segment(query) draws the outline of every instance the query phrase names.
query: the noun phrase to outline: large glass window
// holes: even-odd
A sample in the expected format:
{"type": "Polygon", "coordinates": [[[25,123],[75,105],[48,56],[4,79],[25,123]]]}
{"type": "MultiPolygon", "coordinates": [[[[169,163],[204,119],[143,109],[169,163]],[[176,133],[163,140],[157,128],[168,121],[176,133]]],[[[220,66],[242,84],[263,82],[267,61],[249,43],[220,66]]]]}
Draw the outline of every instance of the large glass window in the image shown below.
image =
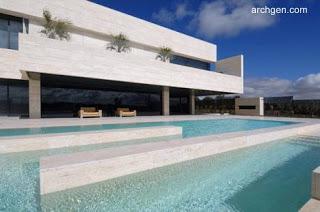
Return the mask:
{"type": "Polygon", "coordinates": [[[172,115],[176,115],[189,114],[189,110],[188,97],[170,97],[170,114],[172,115]]]}
{"type": "Polygon", "coordinates": [[[63,88],[47,87],[42,87],[42,117],[76,117],[80,107],[91,106],[103,110],[103,116],[114,116],[116,108],[121,107],[125,107],[131,110],[137,110],[138,115],[160,115],[161,107],[160,94],[144,93],[138,93],[126,91],[121,92],[117,91],[95,90],[89,89],[63,88]]]}
{"type": "Polygon", "coordinates": [[[26,81],[10,81],[9,84],[8,94],[9,100],[8,104],[9,108],[9,115],[12,116],[28,116],[28,107],[29,101],[28,96],[29,98],[28,91],[28,82],[26,81]]]}
{"type": "Polygon", "coordinates": [[[7,102],[8,96],[8,87],[6,82],[4,81],[0,81],[0,116],[6,116],[8,112],[8,100],[7,102]]]}
{"type": "Polygon", "coordinates": [[[172,59],[170,61],[171,63],[181,65],[187,66],[200,69],[209,70],[210,70],[210,63],[204,62],[197,60],[192,59],[183,57],[181,56],[174,55],[172,59]]]}
{"type": "Polygon", "coordinates": [[[9,41],[8,43],[9,39],[9,32],[0,30],[0,48],[7,48],[8,50],[9,46],[9,41]]]}
{"type": "Polygon", "coordinates": [[[189,96],[190,90],[188,89],[174,88],[170,88],[170,114],[172,115],[176,115],[189,114],[189,96]]]}
{"type": "Polygon", "coordinates": [[[6,80],[2,79],[4,80],[0,80],[0,115],[3,116],[28,116],[28,83],[27,81],[17,80],[6,80]]]}
{"type": "Polygon", "coordinates": [[[17,50],[18,48],[18,34],[23,32],[23,19],[21,18],[6,15],[0,14],[0,48],[14,49],[17,50]]]}
{"type": "Polygon", "coordinates": [[[161,115],[161,96],[160,98],[161,89],[159,86],[155,86],[121,82],[100,80],[96,80],[85,78],[50,75],[43,74],[41,77],[42,90],[41,88],[42,104],[42,117],[76,117],[80,107],[95,107],[103,111],[103,116],[114,116],[117,108],[122,107],[128,108],[131,110],[136,110],[138,115],[161,115]]]}

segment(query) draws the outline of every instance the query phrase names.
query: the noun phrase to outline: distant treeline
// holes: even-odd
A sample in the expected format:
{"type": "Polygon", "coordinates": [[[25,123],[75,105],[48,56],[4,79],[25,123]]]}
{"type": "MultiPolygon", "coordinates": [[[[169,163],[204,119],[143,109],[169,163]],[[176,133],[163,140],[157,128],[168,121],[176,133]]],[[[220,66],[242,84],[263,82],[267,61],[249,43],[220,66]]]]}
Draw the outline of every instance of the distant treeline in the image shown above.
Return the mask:
{"type": "MultiPolygon", "coordinates": [[[[307,117],[320,118],[320,100],[294,100],[292,96],[287,97],[267,97],[264,99],[265,105],[264,103],[265,115],[268,116],[277,116],[300,117],[307,117]]],[[[234,114],[235,106],[235,98],[219,96],[217,97],[206,97],[202,99],[198,98],[196,101],[196,111],[198,114],[205,113],[227,113],[234,114]]]]}
{"type": "Polygon", "coordinates": [[[205,113],[227,113],[234,114],[235,108],[235,98],[227,98],[222,96],[218,96],[214,98],[212,97],[206,97],[202,99],[198,98],[196,100],[196,113],[200,114],[205,113]]]}
{"type": "Polygon", "coordinates": [[[273,116],[277,116],[308,117],[312,117],[319,118],[320,116],[320,100],[294,100],[293,97],[274,97],[270,98],[265,98],[265,115],[273,116]]]}

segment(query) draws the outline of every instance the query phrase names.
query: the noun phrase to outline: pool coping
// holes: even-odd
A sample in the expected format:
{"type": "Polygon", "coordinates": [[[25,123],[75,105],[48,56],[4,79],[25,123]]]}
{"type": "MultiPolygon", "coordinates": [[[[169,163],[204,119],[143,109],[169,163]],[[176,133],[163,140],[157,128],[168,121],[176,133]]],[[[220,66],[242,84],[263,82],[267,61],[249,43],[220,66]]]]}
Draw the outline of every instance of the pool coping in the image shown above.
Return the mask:
{"type": "Polygon", "coordinates": [[[228,119],[232,118],[241,119],[267,120],[274,121],[279,121],[298,122],[309,123],[320,122],[320,119],[304,118],[298,118],[276,117],[254,116],[225,115],[205,114],[207,115],[183,115],[161,116],[148,116],[126,117],[121,117],[123,118],[115,117],[91,118],[84,119],[74,118],[62,118],[32,119],[0,119],[0,129],[6,129],[29,128],[54,127],[73,126],[86,126],[91,125],[114,124],[123,124],[138,123],[155,122],[178,121],[196,120],[215,119],[215,120],[222,119],[228,119]]]}
{"type": "MultiPolygon", "coordinates": [[[[303,205],[303,207],[298,211],[303,212],[309,212],[320,211],[320,166],[318,167],[312,171],[312,175],[311,188],[311,197],[308,202],[303,205]]],[[[320,137],[320,130],[316,131],[318,132],[308,133],[307,133],[304,135],[311,136],[316,136],[320,137]]]]}
{"type": "Polygon", "coordinates": [[[309,212],[320,211],[320,166],[318,167],[312,171],[311,191],[311,199],[306,203],[303,206],[299,211],[302,212],[309,212]]]}
{"type": "Polygon", "coordinates": [[[182,127],[174,126],[156,126],[154,127],[131,128],[108,130],[89,131],[81,132],[60,133],[50,134],[40,134],[24,136],[16,136],[0,137],[0,154],[21,152],[43,150],[60,148],[81,146],[97,144],[113,143],[117,142],[128,141],[135,141],[141,139],[146,139],[166,137],[182,137],[182,127]]]}
{"type": "Polygon", "coordinates": [[[129,147],[119,147],[115,148],[68,154],[45,157],[40,159],[40,194],[46,194],[102,181],[134,173],[177,163],[198,158],[247,147],[287,137],[301,134],[320,129],[320,123],[299,123],[292,125],[260,129],[247,131],[218,134],[205,136],[181,139],[170,141],[142,144],[132,145],[129,147]],[[55,181],[49,180],[54,178],[55,181]]]}
{"type": "MultiPolygon", "coordinates": [[[[176,117],[173,119],[161,119],[145,120],[143,119],[139,121],[133,121],[135,120],[128,119],[123,122],[119,123],[109,123],[91,124],[85,123],[87,124],[71,125],[48,126],[36,127],[31,127],[25,128],[27,127],[7,128],[0,128],[0,130],[4,130],[27,129],[34,129],[34,130],[42,128],[69,127],[76,127],[93,126],[110,125],[133,124],[149,123],[174,122],[188,121],[221,120],[235,119],[246,120],[268,121],[279,122],[288,122],[292,124],[295,123],[306,123],[302,121],[292,120],[288,121],[282,120],[265,119],[248,117],[236,117],[232,116],[224,117],[217,117],[219,118],[209,116],[199,118],[198,120],[193,117],[189,118],[185,117],[176,117]]],[[[95,130],[72,131],[66,132],[43,133],[25,134],[9,136],[0,136],[0,140],[6,140],[12,138],[12,139],[24,137],[29,137],[54,136],[63,134],[64,135],[76,134],[85,133],[92,133],[104,131],[108,131],[112,130],[113,131],[125,129],[140,128],[140,127],[132,127],[127,128],[116,128],[114,129],[110,128],[95,130]]],[[[173,125],[166,125],[169,126],[175,126],[173,125]]]]}

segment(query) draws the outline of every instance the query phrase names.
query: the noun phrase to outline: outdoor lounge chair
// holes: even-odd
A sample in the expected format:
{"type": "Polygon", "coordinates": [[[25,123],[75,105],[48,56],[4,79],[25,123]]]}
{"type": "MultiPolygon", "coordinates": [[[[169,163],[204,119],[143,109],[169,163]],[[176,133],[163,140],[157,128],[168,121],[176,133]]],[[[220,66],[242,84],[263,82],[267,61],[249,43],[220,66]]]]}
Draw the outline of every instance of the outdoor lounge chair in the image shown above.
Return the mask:
{"type": "Polygon", "coordinates": [[[102,117],[102,110],[98,110],[94,107],[81,107],[78,113],[78,114],[80,118],[89,117],[102,117]]]}
{"type": "Polygon", "coordinates": [[[117,108],[116,113],[117,116],[124,117],[132,117],[136,116],[136,110],[130,111],[130,109],[128,108],[117,108]]]}

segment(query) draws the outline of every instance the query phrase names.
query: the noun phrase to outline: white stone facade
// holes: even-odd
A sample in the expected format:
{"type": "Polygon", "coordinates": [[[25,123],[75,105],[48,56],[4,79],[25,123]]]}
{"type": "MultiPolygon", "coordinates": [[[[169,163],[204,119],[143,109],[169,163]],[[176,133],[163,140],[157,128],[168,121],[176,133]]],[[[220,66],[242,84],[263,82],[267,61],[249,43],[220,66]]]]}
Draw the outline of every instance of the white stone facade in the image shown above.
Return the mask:
{"type": "Polygon", "coordinates": [[[217,49],[216,45],[186,35],[134,17],[93,3],[85,0],[58,0],[54,1],[48,0],[0,0],[0,13],[28,19],[28,31],[25,26],[24,32],[19,34],[19,50],[0,49],[0,79],[16,79],[29,80],[27,72],[49,74],[96,79],[181,88],[193,89],[197,94],[197,90],[211,92],[236,93],[243,93],[243,56],[241,55],[217,61],[217,49]],[[68,20],[73,24],[70,30],[71,38],[70,42],[50,39],[40,33],[43,21],[42,14],[44,9],[49,10],[54,17],[68,20]],[[216,63],[216,71],[205,70],[169,63],[164,63],[155,59],[161,46],[170,47],[175,55],[207,63],[216,63]],[[117,53],[105,49],[112,36],[120,33],[126,34],[130,41],[131,49],[130,53],[117,53]]]}

